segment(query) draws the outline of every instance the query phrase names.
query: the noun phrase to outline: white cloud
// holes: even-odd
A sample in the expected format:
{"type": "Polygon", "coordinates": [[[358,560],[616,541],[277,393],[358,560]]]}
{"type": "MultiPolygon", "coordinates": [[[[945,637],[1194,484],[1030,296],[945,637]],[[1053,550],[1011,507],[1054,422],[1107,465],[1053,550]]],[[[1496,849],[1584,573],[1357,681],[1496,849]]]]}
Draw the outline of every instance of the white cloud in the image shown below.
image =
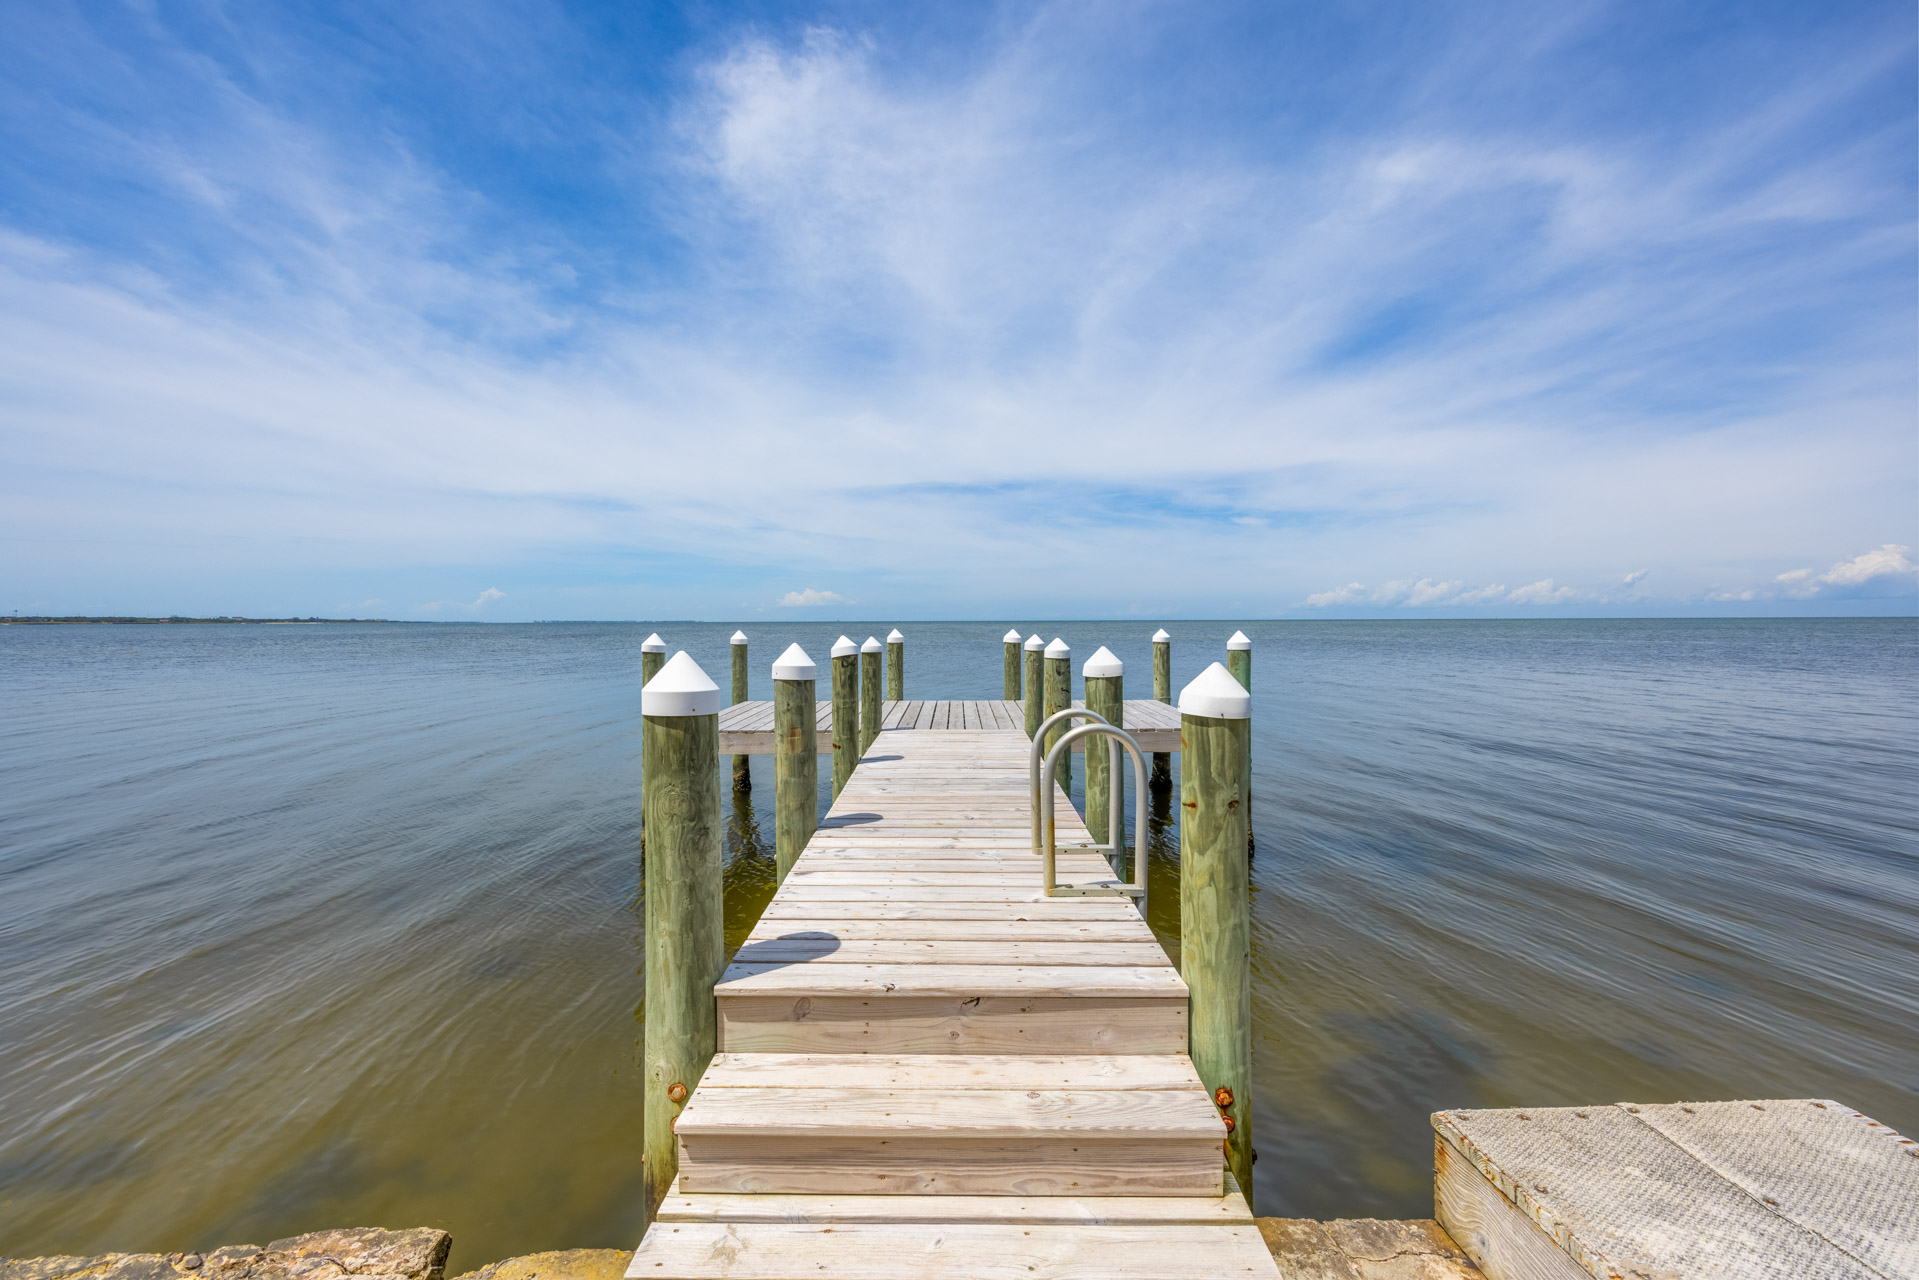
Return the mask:
{"type": "Polygon", "coordinates": [[[1775,581],[1785,585],[1790,596],[1801,599],[1842,592],[1884,580],[1911,577],[1919,573],[1919,568],[1909,558],[1909,548],[1902,544],[1888,544],[1834,564],[1826,572],[1815,575],[1811,568],[1794,569],[1777,575],[1775,581]]]}
{"type": "Polygon", "coordinates": [[[1651,570],[1641,569],[1629,573],[1622,579],[1622,584],[1629,587],[1636,585],[1647,577],[1651,570]]]}
{"type": "Polygon", "coordinates": [[[809,588],[801,590],[788,592],[777,602],[784,607],[813,607],[846,602],[842,596],[832,591],[822,591],[809,588]]]}
{"type": "Polygon", "coordinates": [[[1908,547],[1896,544],[1884,544],[1879,548],[1835,565],[1818,579],[1822,583],[1838,586],[1856,586],[1883,577],[1911,575],[1919,570],[1908,558],[1908,547]]]}
{"type": "Polygon", "coordinates": [[[1548,578],[1512,590],[1506,597],[1509,602],[1533,605],[1549,605],[1562,603],[1575,597],[1578,593],[1573,588],[1556,586],[1554,579],[1548,578]]]}
{"type": "Polygon", "coordinates": [[[1330,606],[1357,603],[1364,598],[1365,589],[1361,583],[1353,582],[1342,588],[1312,594],[1306,597],[1305,604],[1310,607],[1321,608],[1330,606]]]}
{"type": "Polygon", "coordinates": [[[491,601],[504,598],[506,593],[496,588],[490,587],[481,592],[471,607],[477,608],[486,604],[491,601]]]}
{"type": "Polygon", "coordinates": [[[1461,592],[1447,603],[1458,605],[1472,605],[1483,604],[1501,597],[1508,591],[1504,584],[1496,584],[1461,592]]]}

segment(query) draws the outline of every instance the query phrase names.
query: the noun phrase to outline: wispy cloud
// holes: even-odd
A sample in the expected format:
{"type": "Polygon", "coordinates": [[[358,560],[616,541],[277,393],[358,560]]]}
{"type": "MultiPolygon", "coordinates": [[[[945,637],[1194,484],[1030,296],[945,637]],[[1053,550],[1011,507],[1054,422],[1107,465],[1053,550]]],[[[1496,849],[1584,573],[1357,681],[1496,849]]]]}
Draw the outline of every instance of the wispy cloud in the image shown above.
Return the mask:
{"type": "Polygon", "coordinates": [[[1910,548],[1897,544],[1885,544],[1878,548],[1838,562],[1821,574],[1809,568],[1800,568],[1777,574],[1775,580],[1794,598],[1811,598],[1821,594],[1880,585],[1910,588],[1914,579],[1919,577],[1919,568],[1909,558],[1910,548]]]}
{"type": "Polygon", "coordinates": [[[844,597],[832,591],[808,589],[787,592],[778,602],[781,607],[815,607],[824,605],[845,603],[844,597]]]}

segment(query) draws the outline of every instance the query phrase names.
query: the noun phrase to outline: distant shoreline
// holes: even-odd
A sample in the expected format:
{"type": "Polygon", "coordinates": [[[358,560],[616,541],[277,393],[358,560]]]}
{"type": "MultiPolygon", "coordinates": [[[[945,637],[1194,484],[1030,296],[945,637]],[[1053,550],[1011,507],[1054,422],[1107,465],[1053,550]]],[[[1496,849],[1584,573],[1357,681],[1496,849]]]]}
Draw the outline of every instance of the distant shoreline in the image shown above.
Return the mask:
{"type": "Polygon", "coordinates": [[[9,625],[163,625],[188,624],[289,625],[364,623],[386,623],[385,618],[274,618],[222,617],[50,616],[0,617],[0,624],[9,625]]]}

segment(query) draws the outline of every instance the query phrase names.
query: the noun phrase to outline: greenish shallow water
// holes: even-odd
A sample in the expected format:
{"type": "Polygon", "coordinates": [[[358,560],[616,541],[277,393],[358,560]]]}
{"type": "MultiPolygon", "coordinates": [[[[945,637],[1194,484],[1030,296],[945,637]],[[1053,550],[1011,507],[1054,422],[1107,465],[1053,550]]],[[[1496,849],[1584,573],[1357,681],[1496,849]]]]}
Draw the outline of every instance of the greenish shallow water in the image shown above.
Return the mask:
{"type": "MultiPolygon", "coordinates": [[[[454,1270],[540,1249],[636,1243],[639,1141],[638,646],[647,625],[0,628],[0,1255],[159,1249],[267,1239],[324,1226],[435,1224],[455,1234],[454,1270]]],[[[1173,624],[1176,681],[1192,677],[1239,624],[1256,640],[1254,938],[1259,1212],[1326,1217],[1430,1213],[1430,1111],[1446,1107],[1763,1096],[1834,1096],[1909,1132],[1919,1129],[1919,627],[1912,620],[1173,624]]],[[[1004,623],[907,625],[909,695],[997,697],[1004,623]]],[[[771,892],[771,759],[755,757],[753,790],[734,794],[727,869],[729,936],[736,945],[771,892]]],[[[1150,694],[1149,622],[1018,624],[1125,658],[1133,697],[1150,694]]],[[[1162,801],[1153,828],[1153,927],[1177,951],[1177,833],[1162,801]]],[[[793,639],[821,655],[844,626],[751,624],[757,698],[773,657],[793,639]]],[[[723,681],[730,624],[659,625],[723,681]]]]}

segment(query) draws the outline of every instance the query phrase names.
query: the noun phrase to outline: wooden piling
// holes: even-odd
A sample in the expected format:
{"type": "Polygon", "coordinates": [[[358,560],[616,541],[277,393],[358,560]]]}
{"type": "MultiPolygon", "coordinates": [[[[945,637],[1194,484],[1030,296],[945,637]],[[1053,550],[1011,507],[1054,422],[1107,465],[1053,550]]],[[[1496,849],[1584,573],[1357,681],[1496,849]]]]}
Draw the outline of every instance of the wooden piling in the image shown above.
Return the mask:
{"type": "Polygon", "coordinates": [[[836,799],[851,776],[861,755],[859,717],[859,646],[843,634],[831,648],[833,751],[833,794],[836,799]]]}
{"type": "Polygon", "coordinates": [[[889,634],[886,641],[887,649],[887,700],[904,701],[903,658],[904,636],[896,627],[889,634]]]}
{"type": "Polygon", "coordinates": [[[1025,695],[1023,705],[1025,728],[1029,741],[1033,738],[1044,717],[1043,666],[1044,639],[1035,632],[1023,643],[1025,695]]]}
{"type": "MultiPolygon", "coordinates": [[[[1227,669],[1250,695],[1252,685],[1252,643],[1243,631],[1236,630],[1227,643],[1227,669]]],[[[1251,768],[1250,743],[1244,765],[1242,793],[1245,798],[1247,833],[1246,847],[1249,854],[1253,852],[1251,768]]]]}
{"type": "MultiPolygon", "coordinates": [[[[730,639],[731,655],[731,700],[728,705],[736,705],[748,700],[748,638],[743,631],[737,630],[730,639]]],[[[751,787],[749,756],[742,754],[735,754],[732,758],[732,776],[735,787],[751,787]]]]}
{"type": "MultiPolygon", "coordinates": [[[[1172,705],[1171,636],[1163,629],[1158,629],[1152,637],[1153,672],[1153,699],[1162,703],[1172,705]]],[[[1169,783],[1171,774],[1171,753],[1155,752],[1152,758],[1152,781],[1156,784],[1169,783]]]]}
{"type": "MultiPolygon", "coordinates": [[[[1112,789],[1117,786],[1124,797],[1124,770],[1117,778],[1112,774],[1110,740],[1102,737],[1086,739],[1085,823],[1095,843],[1120,843],[1109,831],[1109,812],[1112,789]]],[[[1082,669],[1085,708],[1101,715],[1114,727],[1123,727],[1123,663],[1103,645],[1085,663],[1082,669]]]]}
{"type": "Polygon", "coordinates": [[[816,690],[817,666],[796,642],[773,665],[775,786],[776,884],[783,881],[805,848],[818,823],[818,769],[816,715],[816,690]]]}
{"type": "Polygon", "coordinates": [[[1192,1063],[1231,1127],[1227,1137],[1228,1166],[1250,1199],[1253,1189],[1250,1134],[1251,1054],[1249,875],[1244,853],[1247,826],[1243,787],[1250,737],[1251,696],[1225,668],[1216,661],[1180,693],[1181,733],[1180,910],[1181,931],[1181,974],[1189,989],[1189,1040],[1192,1063]]]}
{"type": "MultiPolygon", "coordinates": [[[[1061,638],[1057,637],[1044,649],[1044,715],[1048,717],[1069,707],[1072,700],[1071,649],[1061,638]]],[[[1070,751],[1062,759],[1055,775],[1061,789],[1070,796],[1072,763],[1070,751]]],[[[1073,726],[1063,721],[1046,732],[1045,751],[1050,752],[1060,736],[1073,726]]]]}
{"type": "Polygon", "coordinates": [[[881,721],[881,669],[883,646],[876,637],[870,636],[861,648],[861,673],[860,696],[861,721],[860,750],[862,754],[871,747],[878,734],[881,721]]]}
{"type": "Polygon", "coordinates": [[[642,687],[658,674],[666,660],[667,651],[665,643],[657,633],[652,633],[641,643],[641,675],[642,687]]]}
{"type": "Polygon", "coordinates": [[[1022,696],[1021,663],[1021,638],[1017,629],[1012,629],[1003,638],[1004,646],[1003,701],[1019,701],[1022,696]]]}
{"type": "Polygon", "coordinates": [[[673,1122],[717,1050],[718,1023],[714,987],[724,967],[721,797],[718,776],[719,688],[685,652],[664,663],[642,691],[642,822],[648,837],[643,864],[645,944],[643,1051],[643,1212],[650,1223],[679,1168],[673,1122]]]}

